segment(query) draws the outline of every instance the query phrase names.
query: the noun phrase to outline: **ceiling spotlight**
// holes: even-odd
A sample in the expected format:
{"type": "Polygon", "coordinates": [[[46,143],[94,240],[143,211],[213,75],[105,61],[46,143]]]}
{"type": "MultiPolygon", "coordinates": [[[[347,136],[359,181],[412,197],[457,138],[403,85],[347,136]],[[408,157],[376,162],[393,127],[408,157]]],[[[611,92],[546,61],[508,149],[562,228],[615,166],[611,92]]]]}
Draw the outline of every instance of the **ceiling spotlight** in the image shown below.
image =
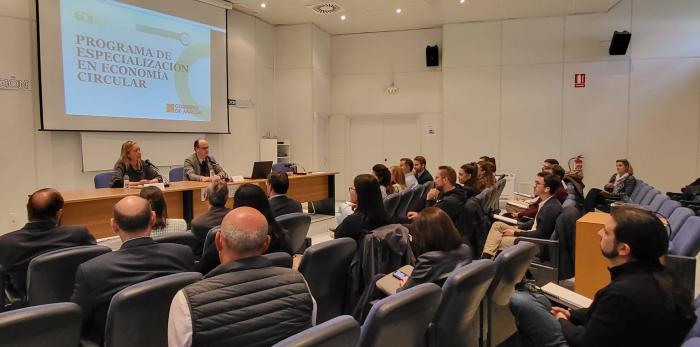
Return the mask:
{"type": "Polygon", "coordinates": [[[341,14],[340,19],[344,21],[344,19],[345,21],[347,17],[346,16],[346,15],[342,15],[341,14]]]}
{"type": "Polygon", "coordinates": [[[260,4],[261,9],[262,8],[266,8],[266,2],[265,4],[264,2],[260,4]]]}
{"type": "Polygon", "coordinates": [[[397,8],[396,11],[397,14],[399,14],[403,11],[402,10],[401,8],[397,8]]]}
{"type": "Polygon", "coordinates": [[[464,4],[466,0],[460,0],[460,2],[459,0],[460,4],[464,4]]]}

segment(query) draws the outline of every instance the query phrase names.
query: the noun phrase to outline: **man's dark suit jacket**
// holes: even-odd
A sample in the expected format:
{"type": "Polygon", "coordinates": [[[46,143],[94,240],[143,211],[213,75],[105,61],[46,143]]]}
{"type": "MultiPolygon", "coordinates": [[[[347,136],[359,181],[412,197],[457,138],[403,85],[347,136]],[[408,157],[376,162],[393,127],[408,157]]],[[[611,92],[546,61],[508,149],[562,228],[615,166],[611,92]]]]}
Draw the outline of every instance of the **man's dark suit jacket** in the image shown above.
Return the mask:
{"type": "Polygon", "coordinates": [[[548,200],[546,201],[537,214],[536,218],[525,223],[518,227],[519,229],[527,231],[521,231],[515,232],[515,237],[528,237],[544,239],[549,239],[554,231],[557,217],[562,213],[562,206],[559,200],[554,196],[548,200]],[[536,219],[537,223],[536,230],[528,231],[527,230],[531,229],[536,219]]]}
{"type": "Polygon", "coordinates": [[[206,236],[210,229],[220,225],[226,214],[232,210],[228,208],[212,206],[207,212],[192,220],[191,225],[191,231],[197,239],[196,246],[194,252],[195,258],[198,259],[201,257],[206,236]]]}
{"type": "Polygon", "coordinates": [[[84,226],[61,226],[57,227],[54,221],[37,221],[27,223],[22,229],[0,236],[0,264],[9,278],[11,286],[22,296],[26,291],[26,279],[29,262],[35,257],[43,253],[53,250],[77,246],[96,245],[95,239],[84,226]]]}
{"type": "Polygon", "coordinates": [[[103,338],[107,313],[112,296],[124,288],[137,283],[171,274],[189,271],[194,271],[194,259],[191,249],[184,245],[165,243],[156,243],[151,237],[144,237],[127,240],[120,249],[94,258],[80,265],[75,275],[76,281],[71,301],[77,303],[82,309],[84,326],[83,335],[96,342],[101,342],[103,338]]]}
{"type": "Polygon", "coordinates": [[[276,217],[286,214],[301,212],[303,211],[301,203],[284,195],[278,195],[269,199],[269,200],[273,215],[276,217]]]}
{"type": "Polygon", "coordinates": [[[433,176],[429,173],[430,172],[426,169],[419,174],[416,174],[415,176],[419,184],[423,184],[430,181],[434,181],[433,176]]]}

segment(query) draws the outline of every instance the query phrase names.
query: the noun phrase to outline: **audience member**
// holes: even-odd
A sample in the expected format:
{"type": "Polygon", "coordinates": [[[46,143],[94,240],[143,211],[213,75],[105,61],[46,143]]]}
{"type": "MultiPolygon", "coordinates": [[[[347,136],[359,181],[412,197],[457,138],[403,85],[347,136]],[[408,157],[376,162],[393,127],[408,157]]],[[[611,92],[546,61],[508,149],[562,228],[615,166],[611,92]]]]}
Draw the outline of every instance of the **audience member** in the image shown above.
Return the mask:
{"type": "Polygon", "coordinates": [[[122,187],[124,184],[124,176],[128,176],[130,182],[141,184],[154,183],[164,181],[156,166],[141,160],[142,156],[140,146],[134,141],[129,140],[122,144],[120,156],[114,165],[111,187],[122,187]]]}
{"type": "Polygon", "coordinates": [[[414,254],[418,256],[415,267],[407,280],[403,282],[400,291],[423,283],[433,282],[441,286],[453,270],[470,262],[472,258],[472,253],[469,247],[463,243],[459,232],[455,227],[450,218],[442,209],[434,207],[426,207],[419,215],[415,217],[409,228],[412,239],[412,247],[414,254]]]}
{"type": "Polygon", "coordinates": [[[168,322],[168,345],[174,347],[205,346],[270,346],[313,325],[314,301],[303,276],[295,270],[273,266],[270,260],[260,255],[265,254],[271,241],[265,216],[252,207],[239,207],[227,214],[222,223],[221,231],[216,235],[215,244],[221,264],[205,276],[203,280],[188,286],[177,292],[172,301],[168,322]]]}
{"type": "MultiPolygon", "coordinates": [[[[425,203],[428,207],[433,206],[437,207],[445,211],[455,225],[457,224],[465,203],[469,197],[468,192],[456,183],[456,173],[452,167],[446,166],[440,166],[436,174],[434,181],[434,187],[428,192],[425,203]]],[[[418,216],[418,212],[414,211],[410,211],[407,215],[410,220],[414,219],[418,216]]]]}
{"type": "Polygon", "coordinates": [[[151,230],[151,236],[158,236],[166,233],[175,232],[183,232],[187,230],[187,222],[183,219],[178,219],[168,218],[167,204],[162,190],[154,186],[151,186],[142,188],[139,195],[148,201],[153,211],[155,212],[156,218],[151,230]]]}
{"type": "Polygon", "coordinates": [[[479,191],[489,188],[494,187],[496,182],[495,173],[495,164],[489,161],[481,161],[477,163],[478,173],[478,183],[477,187],[479,191]]]}
{"type": "Polygon", "coordinates": [[[278,172],[276,173],[269,173],[267,180],[267,194],[269,197],[269,201],[273,216],[277,217],[281,215],[293,213],[301,213],[303,210],[300,202],[290,198],[286,195],[289,187],[289,179],[287,174],[283,172],[278,172]]]}
{"type": "Polygon", "coordinates": [[[433,177],[427,169],[426,166],[426,161],[425,157],[421,156],[416,156],[414,159],[414,168],[415,176],[419,184],[423,184],[430,181],[433,181],[433,177]]]}
{"type": "Polygon", "coordinates": [[[25,296],[26,277],[29,263],[35,257],[43,253],[53,250],[77,246],[95,245],[95,239],[84,226],[60,226],[64,202],[63,198],[57,190],[50,188],[45,188],[36,191],[30,195],[26,206],[28,222],[20,229],[0,236],[0,265],[9,281],[8,289],[13,290],[19,295],[25,296]]]}
{"type": "MultiPolygon", "coordinates": [[[[546,173],[553,174],[560,178],[561,182],[560,186],[555,190],[553,195],[563,204],[567,200],[568,194],[563,179],[565,175],[565,171],[560,165],[556,164],[544,165],[544,164],[548,164],[548,160],[552,161],[556,159],[546,159],[543,165],[543,169],[542,172],[546,173]]],[[[541,198],[537,198],[533,203],[529,204],[528,208],[520,212],[515,212],[511,213],[511,216],[516,219],[525,217],[530,218],[534,218],[539,208],[541,202],[541,198]]]]}
{"type": "Polygon", "coordinates": [[[462,186],[463,189],[467,191],[469,196],[475,196],[480,192],[478,188],[478,171],[476,163],[469,163],[461,166],[459,170],[458,176],[459,182],[462,186]]]}
{"type": "Polygon", "coordinates": [[[518,340],[520,346],[532,345],[537,346],[680,346],[696,318],[693,311],[692,292],[675,281],[658,259],[667,252],[669,242],[665,227],[656,217],[649,212],[629,207],[622,207],[614,210],[603,228],[597,233],[601,238],[600,247],[604,256],[610,260],[611,283],[597,292],[589,308],[570,310],[552,306],[543,295],[517,291],[511,298],[510,305],[519,329],[518,340]]]}
{"type": "Polygon", "coordinates": [[[114,207],[113,217],[110,222],[113,230],[121,239],[123,243],[119,250],[107,253],[92,259],[80,265],[75,275],[75,287],[70,301],[77,303],[82,309],[84,325],[83,335],[94,341],[99,343],[103,338],[108,308],[113,295],[131,285],[166,275],[188,271],[194,271],[194,258],[190,248],[183,245],[168,243],[157,243],[149,236],[156,217],[147,200],[137,196],[127,196],[119,201],[114,207]]]}
{"type": "Polygon", "coordinates": [[[377,164],[372,167],[372,171],[373,175],[378,181],[380,185],[380,190],[384,200],[387,196],[395,193],[395,189],[391,182],[391,173],[385,165],[381,164],[377,164]]]}
{"type": "Polygon", "coordinates": [[[548,239],[554,230],[556,220],[562,210],[562,205],[556,198],[552,199],[554,190],[562,184],[558,176],[551,174],[539,172],[535,181],[533,190],[536,196],[541,199],[537,213],[534,219],[521,225],[516,228],[500,221],[494,222],[489,232],[485,243],[482,257],[487,258],[491,258],[495,256],[497,251],[513,245],[515,238],[520,236],[544,239],[548,239]]]}
{"type": "Polygon", "coordinates": [[[405,178],[406,185],[408,189],[412,189],[418,185],[418,182],[416,178],[413,173],[413,169],[414,165],[412,160],[409,158],[401,158],[400,161],[400,166],[403,170],[405,178]]]}
{"type": "Polygon", "coordinates": [[[606,212],[609,212],[608,200],[620,200],[630,197],[636,184],[632,166],[627,159],[620,159],[616,161],[616,174],[612,175],[608,183],[604,186],[604,190],[594,188],[590,190],[586,196],[584,203],[584,207],[587,212],[593,211],[596,207],[606,212]]]}
{"type": "Polygon", "coordinates": [[[496,170],[496,161],[495,157],[481,156],[478,162],[478,163],[489,162],[492,164],[493,164],[493,172],[497,171],[496,170]]]}
{"type": "Polygon", "coordinates": [[[545,159],[543,162],[541,170],[542,172],[546,172],[551,169],[554,165],[559,165],[559,163],[557,159],[545,159]]]}
{"type": "Polygon", "coordinates": [[[407,188],[404,172],[400,166],[392,166],[391,169],[392,183],[396,192],[401,192],[408,189],[407,188]]]}
{"type": "Polygon", "coordinates": [[[191,221],[191,230],[197,239],[197,242],[194,251],[196,260],[201,257],[206,236],[210,229],[220,225],[225,215],[231,210],[225,206],[228,200],[229,194],[228,184],[221,180],[215,180],[206,188],[205,197],[208,202],[209,210],[191,221]]]}
{"type": "Polygon", "coordinates": [[[349,237],[357,241],[368,232],[382,226],[390,224],[393,222],[384,207],[379,184],[374,176],[366,174],[361,174],[355,177],[352,188],[350,186],[351,196],[356,193],[357,205],[353,214],[346,217],[340,225],[336,228],[335,235],[336,238],[349,237]]]}
{"type": "Polygon", "coordinates": [[[194,143],[194,148],[195,152],[184,160],[184,176],[185,180],[210,182],[219,179],[228,180],[229,178],[225,170],[214,158],[215,157],[209,155],[209,144],[207,140],[203,138],[198,138],[194,143]]]}

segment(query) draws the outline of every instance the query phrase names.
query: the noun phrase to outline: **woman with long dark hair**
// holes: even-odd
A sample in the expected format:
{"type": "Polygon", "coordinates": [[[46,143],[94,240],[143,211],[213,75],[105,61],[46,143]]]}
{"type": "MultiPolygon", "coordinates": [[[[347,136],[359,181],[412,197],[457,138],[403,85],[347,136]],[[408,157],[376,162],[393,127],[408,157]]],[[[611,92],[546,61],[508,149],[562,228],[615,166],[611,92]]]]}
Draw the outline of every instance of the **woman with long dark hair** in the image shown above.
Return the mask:
{"type": "Polygon", "coordinates": [[[167,204],[162,190],[154,186],[150,186],[142,188],[139,194],[140,196],[148,201],[152,209],[156,215],[156,219],[154,224],[152,227],[151,236],[156,236],[171,232],[183,232],[187,230],[187,222],[183,219],[178,219],[168,218],[167,204]]]}
{"type": "Polygon", "coordinates": [[[459,182],[465,190],[469,192],[468,196],[473,196],[477,195],[480,191],[478,188],[478,171],[476,163],[473,162],[462,165],[459,170],[458,175],[459,182]]]}
{"type": "Polygon", "coordinates": [[[361,174],[356,176],[350,189],[353,190],[357,197],[357,205],[353,214],[344,219],[342,223],[336,228],[335,235],[336,238],[345,237],[350,237],[357,241],[361,237],[366,233],[379,227],[386,225],[391,224],[392,220],[385,210],[381,194],[379,182],[374,176],[367,174],[361,174]]]}
{"type": "Polygon", "coordinates": [[[286,236],[287,232],[275,219],[270,206],[269,201],[264,191],[259,185],[248,183],[239,186],[233,197],[234,201],[233,209],[245,206],[254,208],[264,215],[268,223],[268,233],[271,238],[270,245],[266,253],[281,252],[291,253],[286,243],[286,236]]]}
{"type": "Polygon", "coordinates": [[[392,194],[395,193],[395,189],[392,183],[391,177],[391,173],[385,165],[381,164],[377,164],[372,167],[373,174],[377,179],[380,185],[380,189],[383,199],[392,194]]]}

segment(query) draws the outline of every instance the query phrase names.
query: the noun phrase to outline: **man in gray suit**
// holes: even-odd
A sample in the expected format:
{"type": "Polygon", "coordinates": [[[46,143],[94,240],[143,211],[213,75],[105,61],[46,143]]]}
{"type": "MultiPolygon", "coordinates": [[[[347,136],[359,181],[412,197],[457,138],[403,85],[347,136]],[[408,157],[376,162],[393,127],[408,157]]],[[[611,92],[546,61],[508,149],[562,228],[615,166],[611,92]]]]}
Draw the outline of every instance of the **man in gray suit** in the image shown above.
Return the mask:
{"type": "Polygon", "coordinates": [[[184,178],[187,180],[196,181],[211,182],[217,179],[229,180],[229,177],[225,170],[213,157],[209,155],[209,145],[207,140],[203,138],[198,138],[194,143],[194,153],[184,160],[184,178]],[[211,174],[213,170],[213,176],[211,174]]]}
{"type": "Polygon", "coordinates": [[[226,182],[220,180],[216,180],[209,185],[205,193],[210,207],[208,211],[191,221],[191,230],[197,239],[197,243],[194,252],[195,258],[199,259],[202,253],[203,247],[208,231],[212,228],[220,225],[224,217],[230,210],[225,205],[228,199],[229,190],[226,182]]]}

